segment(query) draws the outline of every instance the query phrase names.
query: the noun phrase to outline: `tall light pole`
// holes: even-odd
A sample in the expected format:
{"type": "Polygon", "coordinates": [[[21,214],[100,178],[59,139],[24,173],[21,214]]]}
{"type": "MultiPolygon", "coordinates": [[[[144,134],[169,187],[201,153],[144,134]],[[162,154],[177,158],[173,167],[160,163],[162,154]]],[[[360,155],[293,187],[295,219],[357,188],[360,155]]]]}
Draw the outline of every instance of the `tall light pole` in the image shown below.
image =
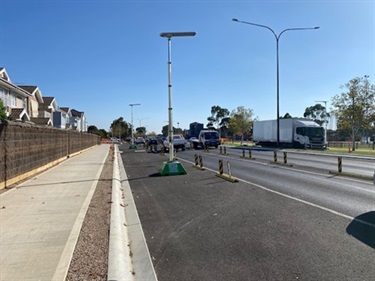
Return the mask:
{"type": "Polygon", "coordinates": [[[136,146],[134,144],[133,129],[133,106],[139,106],[140,104],[138,103],[136,104],[129,104],[130,107],[131,105],[131,147],[130,145],[129,149],[136,149],[136,146]]]}
{"type": "Polygon", "coordinates": [[[326,120],[327,116],[327,101],[316,101],[314,102],[324,103],[325,105],[324,113],[325,115],[324,114],[325,130],[325,140],[324,140],[326,145],[326,149],[328,149],[327,146],[328,143],[327,138],[327,118],[326,120]]]}
{"type": "Polygon", "coordinates": [[[286,31],[309,30],[319,29],[321,27],[317,27],[297,28],[291,28],[285,29],[282,31],[277,35],[273,29],[267,26],[249,22],[239,20],[233,17],[232,21],[251,25],[268,29],[272,32],[276,40],[276,52],[277,82],[277,147],[279,147],[280,139],[280,126],[279,105],[279,40],[281,35],[286,31]]]}
{"type": "Polygon", "coordinates": [[[168,113],[168,129],[169,151],[169,162],[164,164],[162,169],[160,173],[163,175],[169,175],[186,174],[185,170],[180,163],[174,160],[173,132],[172,109],[172,91],[171,68],[171,37],[188,37],[195,36],[197,32],[164,32],[159,34],[160,36],[168,39],[168,98],[169,102],[168,113]]]}

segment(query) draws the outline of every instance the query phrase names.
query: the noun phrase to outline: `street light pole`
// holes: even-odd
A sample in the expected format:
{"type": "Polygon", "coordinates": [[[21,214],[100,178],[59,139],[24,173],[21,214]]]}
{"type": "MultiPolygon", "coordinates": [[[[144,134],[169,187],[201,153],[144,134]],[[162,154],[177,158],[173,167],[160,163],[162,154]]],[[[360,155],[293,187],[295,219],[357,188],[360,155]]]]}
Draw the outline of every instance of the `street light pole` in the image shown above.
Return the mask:
{"type": "Polygon", "coordinates": [[[235,18],[233,18],[232,21],[238,22],[240,23],[247,24],[260,27],[265,28],[271,31],[273,34],[276,40],[276,64],[277,72],[276,70],[277,80],[277,147],[279,147],[280,139],[280,123],[279,104],[279,40],[281,35],[286,31],[309,30],[319,29],[320,27],[295,28],[291,28],[285,29],[282,31],[277,35],[273,29],[265,25],[262,25],[245,21],[242,21],[235,18]]]}
{"type": "MultiPolygon", "coordinates": [[[[168,129],[169,151],[169,163],[173,163],[174,161],[174,153],[173,136],[173,132],[172,109],[172,91],[171,68],[171,38],[174,37],[182,37],[195,36],[197,32],[162,32],[164,33],[160,33],[160,36],[168,39],[168,98],[169,102],[168,113],[168,129]]],[[[167,166],[168,171],[166,172],[162,172],[162,174],[174,174],[170,172],[172,166],[174,165],[167,165],[169,164],[163,166],[167,166]]],[[[179,162],[177,166],[182,166],[179,162]]],[[[186,171],[184,171],[184,174],[186,174],[186,171]]],[[[163,167],[162,170],[164,169],[163,167]]]]}
{"type": "Polygon", "coordinates": [[[130,145],[129,149],[134,149],[136,148],[134,144],[133,129],[133,106],[138,106],[141,104],[129,104],[130,107],[131,105],[131,147],[130,145]]]}

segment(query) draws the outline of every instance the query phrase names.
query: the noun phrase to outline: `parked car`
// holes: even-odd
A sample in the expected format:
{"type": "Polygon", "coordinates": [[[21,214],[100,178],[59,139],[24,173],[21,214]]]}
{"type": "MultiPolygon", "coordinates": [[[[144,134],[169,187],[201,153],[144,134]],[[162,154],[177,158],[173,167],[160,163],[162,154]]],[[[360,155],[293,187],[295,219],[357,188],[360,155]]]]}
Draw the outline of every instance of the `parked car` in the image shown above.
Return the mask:
{"type": "MultiPolygon", "coordinates": [[[[187,142],[185,138],[180,134],[175,134],[177,135],[173,135],[173,145],[175,150],[182,149],[183,151],[185,150],[185,146],[187,142]]],[[[170,147],[169,140],[167,139],[163,142],[163,146],[165,151],[169,151],[169,145],[170,147]]]]}
{"type": "Polygon", "coordinates": [[[138,137],[137,139],[136,137],[135,144],[139,145],[137,144],[141,144],[145,145],[146,143],[144,138],[142,137],[138,137]]]}
{"type": "Polygon", "coordinates": [[[156,145],[158,144],[158,140],[154,137],[148,137],[150,138],[146,138],[146,144],[149,145],[156,145]]]}

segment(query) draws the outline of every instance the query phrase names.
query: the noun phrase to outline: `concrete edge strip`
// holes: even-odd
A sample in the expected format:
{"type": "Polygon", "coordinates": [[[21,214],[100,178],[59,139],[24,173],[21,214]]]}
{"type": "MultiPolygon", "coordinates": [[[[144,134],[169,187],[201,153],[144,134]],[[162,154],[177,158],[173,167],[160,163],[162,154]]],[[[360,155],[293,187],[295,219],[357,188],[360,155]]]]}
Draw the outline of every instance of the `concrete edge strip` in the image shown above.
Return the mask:
{"type": "Polygon", "coordinates": [[[80,232],[85,216],[99,180],[100,176],[109,153],[108,150],[101,163],[101,165],[88,193],[84,202],[80,210],[72,229],[65,246],[52,280],[65,280],[68,272],[72,257],[73,257],[74,250],[78,240],[80,232]]]}
{"type": "Polygon", "coordinates": [[[135,280],[158,281],[157,277],[146,241],[140,220],[138,214],[128,179],[121,157],[119,157],[122,187],[124,191],[126,207],[124,212],[130,225],[128,225],[128,230],[130,241],[130,247],[132,254],[132,259],[133,265],[135,272],[135,280]]]}
{"type": "Polygon", "coordinates": [[[109,241],[108,266],[108,271],[107,280],[134,280],[132,264],[130,254],[129,242],[127,230],[127,224],[124,210],[123,209],[125,206],[123,201],[120,175],[118,161],[118,150],[117,145],[114,145],[113,179],[112,180],[112,196],[111,217],[109,241]]]}

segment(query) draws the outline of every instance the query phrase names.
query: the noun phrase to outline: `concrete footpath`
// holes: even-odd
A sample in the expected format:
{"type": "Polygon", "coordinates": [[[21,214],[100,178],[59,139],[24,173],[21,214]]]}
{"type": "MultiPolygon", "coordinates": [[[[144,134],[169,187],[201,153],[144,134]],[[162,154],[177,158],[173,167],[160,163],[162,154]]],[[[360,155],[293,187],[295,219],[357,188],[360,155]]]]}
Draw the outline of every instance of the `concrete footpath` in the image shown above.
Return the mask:
{"type": "Polygon", "coordinates": [[[97,184],[106,159],[109,152],[109,145],[103,144],[67,160],[8,191],[0,194],[0,280],[64,280],[66,276],[73,253],[86,212],[97,184]]]}

